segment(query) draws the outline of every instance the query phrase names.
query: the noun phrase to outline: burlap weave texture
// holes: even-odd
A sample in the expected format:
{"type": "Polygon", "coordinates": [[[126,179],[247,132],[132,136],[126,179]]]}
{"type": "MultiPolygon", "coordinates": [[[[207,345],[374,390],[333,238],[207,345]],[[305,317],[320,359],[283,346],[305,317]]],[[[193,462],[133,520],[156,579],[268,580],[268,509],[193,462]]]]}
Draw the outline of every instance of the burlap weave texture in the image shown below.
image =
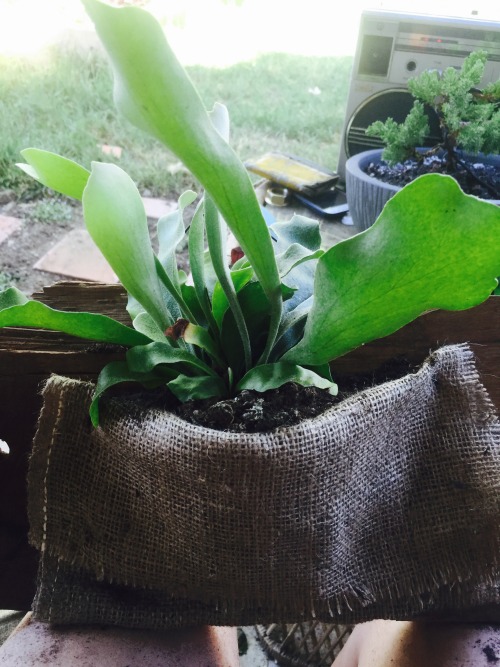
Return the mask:
{"type": "Polygon", "coordinates": [[[290,622],[316,617],[327,621],[350,622],[380,617],[407,618],[420,613],[467,609],[499,601],[500,429],[495,411],[477,376],[471,351],[467,346],[451,346],[437,351],[418,373],[359,393],[314,419],[269,433],[239,434],[215,431],[189,424],[171,414],[117,399],[109,402],[101,426],[93,431],[87,413],[93,385],[58,377],[51,378],[44,389],[44,403],[29,469],[29,509],[32,541],[41,551],[41,567],[34,611],[38,618],[55,622],[93,622],[155,628],[202,623],[229,625],[279,621],[290,622]]]}

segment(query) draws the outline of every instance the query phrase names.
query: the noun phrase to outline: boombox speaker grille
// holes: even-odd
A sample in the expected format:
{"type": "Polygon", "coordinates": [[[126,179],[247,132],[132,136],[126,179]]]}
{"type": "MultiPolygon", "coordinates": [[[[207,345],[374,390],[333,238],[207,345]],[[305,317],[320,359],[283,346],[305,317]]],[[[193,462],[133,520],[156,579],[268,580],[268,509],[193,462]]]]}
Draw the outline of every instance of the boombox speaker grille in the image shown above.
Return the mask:
{"type": "MultiPolygon", "coordinates": [[[[407,90],[399,89],[389,89],[378,93],[363,101],[354,112],[347,126],[345,137],[345,152],[348,157],[367,150],[377,149],[383,147],[381,140],[376,137],[366,136],[366,130],[369,125],[378,120],[384,121],[391,117],[398,123],[403,122],[413,105],[413,98],[407,90]]],[[[427,108],[426,112],[428,116],[430,131],[429,135],[425,140],[425,145],[434,145],[440,141],[440,133],[438,119],[433,109],[427,108]]]]}

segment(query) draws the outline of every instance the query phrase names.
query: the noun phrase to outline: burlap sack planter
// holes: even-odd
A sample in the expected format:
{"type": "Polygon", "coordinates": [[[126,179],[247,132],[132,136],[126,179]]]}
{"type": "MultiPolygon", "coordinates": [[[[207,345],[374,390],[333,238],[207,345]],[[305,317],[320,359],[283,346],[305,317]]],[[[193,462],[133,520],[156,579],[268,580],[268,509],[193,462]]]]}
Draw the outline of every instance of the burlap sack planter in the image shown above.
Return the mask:
{"type": "Polygon", "coordinates": [[[422,613],[450,613],[499,602],[500,428],[494,409],[479,380],[470,348],[460,345],[439,349],[416,374],[361,392],[311,420],[267,433],[241,434],[216,431],[189,424],[171,414],[115,398],[107,403],[100,428],[92,429],[87,412],[93,385],[54,376],[47,383],[29,471],[29,508],[32,542],[42,552],[34,613],[38,619],[60,623],[106,623],[134,627],[161,628],[205,623],[227,625],[296,621],[314,618],[332,623],[350,623],[372,618],[409,618],[422,613]]]}

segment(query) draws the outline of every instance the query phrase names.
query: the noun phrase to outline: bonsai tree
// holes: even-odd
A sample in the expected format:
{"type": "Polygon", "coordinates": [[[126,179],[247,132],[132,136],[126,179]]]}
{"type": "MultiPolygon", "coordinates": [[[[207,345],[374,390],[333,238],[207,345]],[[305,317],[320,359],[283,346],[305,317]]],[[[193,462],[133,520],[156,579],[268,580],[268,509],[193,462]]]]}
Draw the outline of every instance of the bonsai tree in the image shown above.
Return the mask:
{"type": "Polygon", "coordinates": [[[185,233],[184,215],[198,197],[191,190],[180,196],[178,210],[158,220],[159,252],[152,251],[141,196],[130,177],[115,164],[93,163],[90,170],[66,158],[35,148],[24,149],[21,168],[50,188],[81,201],[87,229],[129,294],[128,306],[133,328],[98,314],[56,311],[10,287],[0,295],[0,326],[23,326],[53,329],[84,338],[125,346],[124,359],[107,364],[99,376],[91,409],[93,424],[99,423],[98,398],[116,383],[135,381],[148,388],[166,386],[181,401],[214,397],[228,397],[246,388],[263,392],[289,382],[316,386],[335,394],[337,388],[330,374],[328,362],[367,342],[387,335],[428,310],[439,308],[457,310],[471,307],[485,300],[496,286],[500,268],[497,240],[500,233],[500,208],[465,195],[451,177],[431,174],[415,181],[393,199],[372,228],[324,252],[317,223],[299,216],[268,228],[246,169],[229,145],[229,118],[222,104],[207,112],[190,80],[169,47],[160,26],[151,15],[138,7],[113,7],[96,0],[83,0],[109,55],[114,72],[116,104],[130,121],[159,139],[184,162],[205,189],[188,226],[191,285],[175,263],[175,250],[185,233]],[[226,248],[227,226],[245,253],[229,269],[226,248]]]}
{"type": "Polygon", "coordinates": [[[366,135],[379,137],[385,145],[382,157],[390,165],[410,159],[421,161],[427,156],[444,150],[447,173],[454,174],[461,159],[459,151],[470,153],[498,153],[500,149],[500,80],[487,86],[483,90],[479,89],[488,55],[484,50],[471,53],[464,61],[460,71],[450,66],[442,72],[435,70],[425,71],[408,82],[408,89],[415,99],[413,106],[404,122],[400,124],[389,118],[384,122],[376,121],[367,128],[366,135]],[[425,105],[434,111],[438,119],[442,141],[425,151],[417,151],[417,147],[422,147],[429,128],[425,105]]]}

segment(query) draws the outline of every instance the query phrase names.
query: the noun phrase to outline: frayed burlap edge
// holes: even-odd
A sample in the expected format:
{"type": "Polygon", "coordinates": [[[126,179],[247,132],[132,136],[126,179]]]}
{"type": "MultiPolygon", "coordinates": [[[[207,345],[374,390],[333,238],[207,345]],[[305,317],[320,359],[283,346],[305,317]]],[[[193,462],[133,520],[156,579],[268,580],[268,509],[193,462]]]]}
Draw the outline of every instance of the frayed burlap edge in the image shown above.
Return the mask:
{"type": "MultiPolygon", "coordinates": [[[[311,578],[309,590],[299,590],[299,595],[289,595],[287,590],[294,591],[293,580],[285,581],[282,597],[257,590],[250,596],[248,586],[240,595],[234,581],[227,581],[227,595],[216,597],[197,583],[191,590],[185,582],[171,581],[159,589],[145,581],[120,581],[120,571],[110,573],[106,568],[93,565],[90,572],[84,555],[73,547],[70,560],[65,545],[47,540],[50,518],[48,477],[62,409],[59,393],[62,388],[81,391],[78,409],[91,397],[92,385],[56,378],[48,383],[44,394],[45,402],[30,468],[30,487],[42,489],[42,502],[31,494],[30,509],[33,541],[42,551],[39,588],[34,608],[38,618],[58,622],[107,622],[136,627],[164,627],[197,623],[228,624],[280,622],[291,622],[315,617],[321,620],[351,623],[372,618],[408,618],[420,614],[475,609],[499,601],[498,576],[498,499],[488,498],[489,534],[476,534],[475,542],[454,553],[452,559],[415,574],[413,563],[404,578],[387,572],[383,586],[359,578],[360,567],[354,569],[357,576],[353,579],[345,568],[342,588],[332,595],[325,592],[328,585],[317,572],[311,578]],[[107,612],[111,620],[103,619],[107,612]],[[75,599],[80,600],[75,610],[75,599]]],[[[499,457],[499,427],[493,406],[479,380],[471,351],[465,346],[454,346],[437,352],[420,373],[453,360],[456,373],[451,383],[461,396],[460,412],[467,410],[474,415],[474,438],[480,430],[488,432],[489,456],[499,457]]],[[[377,388],[350,399],[324,417],[369,400],[377,388]]],[[[498,498],[498,468],[487,489],[498,498]]],[[[388,384],[397,393],[403,390],[408,378],[388,384]]],[[[84,430],[86,439],[92,437],[89,419],[77,428],[84,430]]],[[[82,437],[66,429],[65,440],[82,437]]],[[[440,427],[450,414],[438,412],[440,427]]],[[[443,379],[435,376],[430,383],[437,388],[443,379]]],[[[457,491],[464,482],[457,479],[457,491]]],[[[225,434],[234,442],[234,434],[225,434]]],[[[236,438],[238,446],[242,446],[241,438],[236,438]]],[[[243,447],[249,442],[243,437],[243,447]]]]}

